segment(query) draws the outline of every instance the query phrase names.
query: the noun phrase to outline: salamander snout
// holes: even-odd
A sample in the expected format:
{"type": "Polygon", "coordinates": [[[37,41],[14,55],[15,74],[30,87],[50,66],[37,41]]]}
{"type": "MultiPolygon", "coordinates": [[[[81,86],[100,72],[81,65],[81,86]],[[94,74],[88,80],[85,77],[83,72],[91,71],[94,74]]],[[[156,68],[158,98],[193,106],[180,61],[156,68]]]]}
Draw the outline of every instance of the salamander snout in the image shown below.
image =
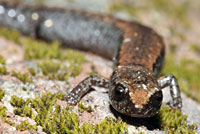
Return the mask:
{"type": "MultiPolygon", "coordinates": [[[[123,114],[134,117],[142,117],[142,118],[146,117],[150,117],[156,114],[159,110],[162,103],[162,101],[163,97],[162,92],[159,88],[157,81],[154,76],[155,75],[144,70],[129,70],[132,68],[128,68],[122,69],[120,68],[120,73],[113,73],[112,78],[111,84],[109,92],[110,102],[114,109],[123,114]]],[[[115,71],[119,71],[119,67],[118,70],[115,71]]]]}

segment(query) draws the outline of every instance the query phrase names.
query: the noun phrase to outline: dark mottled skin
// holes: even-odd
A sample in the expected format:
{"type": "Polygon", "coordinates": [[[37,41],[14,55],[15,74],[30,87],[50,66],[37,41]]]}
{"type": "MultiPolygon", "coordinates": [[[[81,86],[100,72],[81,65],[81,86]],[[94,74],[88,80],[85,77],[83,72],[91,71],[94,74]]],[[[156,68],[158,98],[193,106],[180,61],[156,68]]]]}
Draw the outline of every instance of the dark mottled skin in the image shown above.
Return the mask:
{"type": "Polygon", "coordinates": [[[68,47],[94,52],[95,53],[110,59],[114,59],[114,70],[111,76],[108,80],[100,76],[91,76],[85,79],[76,86],[69,95],[66,96],[68,103],[74,105],[78,103],[82,97],[86,94],[95,86],[104,87],[109,89],[109,94],[110,102],[114,109],[121,113],[134,117],[149,117],[155,115],[158,111],[162,103],[162,93],[161,89],[169,85],[173,100],[172,105],[174,109],[182,107],[179,87],[175,78],[170,75],[161,79],[157,80],[157,77],[161,69],[164,57],[164,43],[162,38],[153,30],[136,22],[130,22],[117,19],[110,16],[104,16],[78,10],[67,10],[51,8],[26,6],[17,4],[6,3],[2,2],[0,10],[0,25],[16,29],[27,35],[48,41],[59,40],[64,45],[68,47]],[[18,19],[20,14],[22,19],[18,19]],[[26,18],[23,20],[22,14],[26,18]],[[14,10],[15,14],[10,13],[14,10]]]}

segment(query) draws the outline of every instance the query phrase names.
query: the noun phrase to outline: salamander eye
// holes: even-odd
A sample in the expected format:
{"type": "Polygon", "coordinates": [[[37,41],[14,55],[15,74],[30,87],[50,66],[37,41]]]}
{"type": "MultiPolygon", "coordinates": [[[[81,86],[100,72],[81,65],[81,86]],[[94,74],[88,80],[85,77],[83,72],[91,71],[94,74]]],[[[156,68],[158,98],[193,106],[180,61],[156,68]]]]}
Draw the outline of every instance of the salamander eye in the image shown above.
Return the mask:
{"type": "Polygon", "coordinates": [[[115,96],[116,100],[123,100],[121,99],[125,98],[126,94],[126,89],[122,84],[118,84],[115,86],[114,93],[115,91],[115,96]]]}

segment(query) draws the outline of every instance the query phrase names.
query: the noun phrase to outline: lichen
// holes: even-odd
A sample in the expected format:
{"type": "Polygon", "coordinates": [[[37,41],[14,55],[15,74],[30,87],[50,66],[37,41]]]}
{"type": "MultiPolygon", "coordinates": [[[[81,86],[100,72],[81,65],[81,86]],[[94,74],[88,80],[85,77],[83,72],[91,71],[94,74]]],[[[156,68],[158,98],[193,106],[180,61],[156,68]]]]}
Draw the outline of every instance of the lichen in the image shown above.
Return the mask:
{"type": "Polygon", "coordinates": [[[196,129],[197,127],[195,123],[191,124],[193,125],[188,124],[187,119],[188,116],[187,115],[183,115],[180,110],[174,110],[169,107],[165,105],[164,104],[159,112],[158,116],[161,124],[161,130],[165,131],[169,134],[184,134],[182,133],[187,134],[185,133],[189,134],[193,134],[196,133],[196,129]]]}

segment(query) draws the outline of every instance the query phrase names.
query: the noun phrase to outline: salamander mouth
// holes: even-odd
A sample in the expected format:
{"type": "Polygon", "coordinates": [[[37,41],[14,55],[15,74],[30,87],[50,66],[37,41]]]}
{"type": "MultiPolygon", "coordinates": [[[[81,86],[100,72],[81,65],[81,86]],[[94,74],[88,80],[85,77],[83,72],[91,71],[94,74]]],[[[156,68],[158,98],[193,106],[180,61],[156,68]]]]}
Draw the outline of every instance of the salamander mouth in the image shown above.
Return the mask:
{"type": "Polygon", "coordinates": [[[156,107],[151,107],[146,110],[147,111],[142,110],[138,110],[136,113],[136,111],[132,113],[131,112],[127,113],[123,113],[132,117],[142,118],[151,117],[155,115],[159,112],[160,107],[158,106],[156,107]]]}

